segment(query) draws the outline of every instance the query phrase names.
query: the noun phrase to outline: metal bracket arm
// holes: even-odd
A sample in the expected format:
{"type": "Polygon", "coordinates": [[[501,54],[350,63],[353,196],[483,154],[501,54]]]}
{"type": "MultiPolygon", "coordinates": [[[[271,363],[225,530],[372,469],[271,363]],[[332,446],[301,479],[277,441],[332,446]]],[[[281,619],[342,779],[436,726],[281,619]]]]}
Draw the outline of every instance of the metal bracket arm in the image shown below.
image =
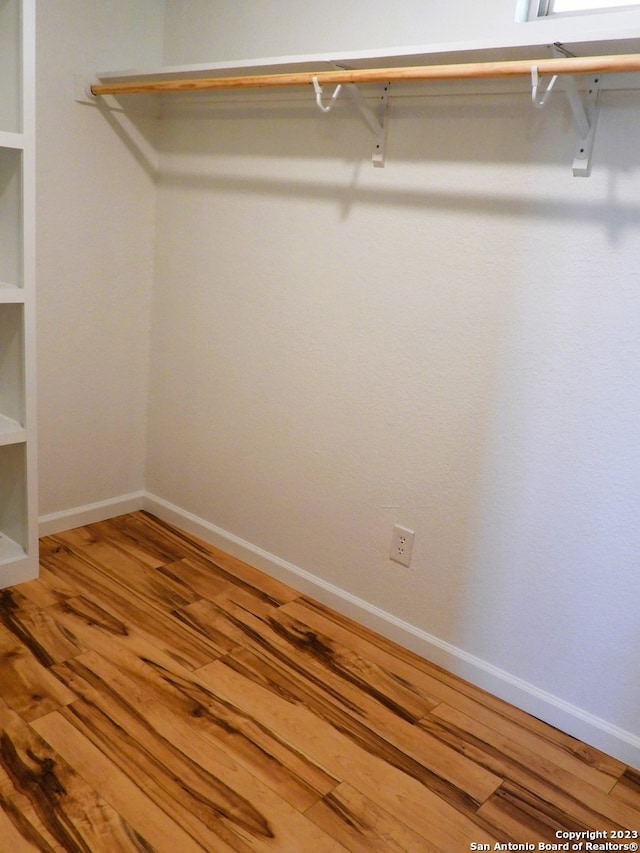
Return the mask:
{"type": "MultiPolygon", "coordinates": [[[[600,89],[600,77],[589,78],[589,85],[586,97],[586,107],[581,101],[576,91],[575,96],[568,95],[579,131],[579,139],[573,163],[573,176],[578,177],[588,177],[591,172],[591,159],[599,110],[598,100],[600,89]],[[580,106],[579,111],[574,109],[573,105],[576,100],[580,106]]],[[[575,81],[571,77],[571,84],[575,89],[575,81]]]]}
{"type": "MultiPolygon", "coordinates": [[[[562,75],[564,91],[569,103],[577,129],[579,139],[573,163],[573,175],[577,177],[589,177],[591,170],[591,157],[595,133],[598,110],[598,98],[600,87],[600,77],[593,77],[588,80],[588,87],[585,105],[579,93],[574,75],[562,75]]],[[[531,71],[532,101],[538,109],[545,105],[556,81],[558,74],[553,77],[540,98],[538,94],[539,78],[537,66],[532,66],[531,71]]],[[[558,57],[568,57],[572,56],[559,42],[551,46],[552,53],[558,57]]]]}
{"type": "Polygon", "coordinates": [[[359,110],[362,116],[374,135],[374,146],[372,160],[374,167],[384,167],[386,135],[385,121],[388,102],[389,82],[384,87],[380,102],[378,114],[366,103],[359,90],[355,84],[345,84],[345,89],[359,110]]]}
{"type": "MultiPolygon", "coordinates": [[[[374,147],[372,157],[372,162],[375,167],[384,167],[386,134],[385,122],[390,84],[385,83],[377,114],[366,102],[356,85],[352,83],[339,84],[334,91],[328,103],[324,105],[322,101],[323,88],[319,83],[318,79],[315,75],[312,79],[317,105],[322,112],[327,113],[331,111],[342,88],[348,94],[374,136],[374,147]]],[[[335,67],[339,70],[345,70],[337,66],[335,67]]]]}
{"type": "MultiPolygon", "coordinates": [[[[565,75],[563,79],[564,90],[568,100],[577,129],[579,138],[573,163],[573,176],[578,177],[588,177],[591,172],[591,158],[599,109],[598,100],[600,88],[600,79],[598,75],[587,79],[588,84],[585,102],[579,95],[576,79],[573,75],[565,75]]],[[[551,47],[552,54],[557,57],[572,58],[573,54],[565,48],[562,43],[556,42],[551,47]]]]}

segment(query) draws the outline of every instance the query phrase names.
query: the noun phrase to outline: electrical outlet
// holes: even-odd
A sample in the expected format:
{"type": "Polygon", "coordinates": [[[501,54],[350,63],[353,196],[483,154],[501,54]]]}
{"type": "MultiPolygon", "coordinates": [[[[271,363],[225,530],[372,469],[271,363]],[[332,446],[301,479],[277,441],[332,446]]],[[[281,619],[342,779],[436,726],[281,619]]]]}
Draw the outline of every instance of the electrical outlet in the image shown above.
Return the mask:
{"type": "Polygon", "coordinates": [[[395,524],[393,531],[389,558],[408,568],[410,563],[415,536],[415,532],[395,524]]]}

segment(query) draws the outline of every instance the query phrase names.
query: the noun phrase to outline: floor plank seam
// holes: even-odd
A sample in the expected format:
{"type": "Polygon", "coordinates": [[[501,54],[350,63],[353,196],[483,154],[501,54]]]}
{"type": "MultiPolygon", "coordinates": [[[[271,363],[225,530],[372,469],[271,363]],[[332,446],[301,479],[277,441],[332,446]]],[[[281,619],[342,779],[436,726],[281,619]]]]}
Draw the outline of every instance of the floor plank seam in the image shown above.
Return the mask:
{"type": "Polygon", "coordinates": [[[457,853],[478,845],[554,841],[557,830],[640,827],[640,773],[529,716],[248,565],[140,511],[43,539],[41,579],[0,593],[0,732],[8,733],[28,787],[0,770],[0,833],[17,853],[60,849],[59,827],[34,810],[33,801],[45,802],[53,771],[61,786],[56,799],[66,851],[100,853],[185,853],[263,850],[321,853],[388,851],[457,853]]]}

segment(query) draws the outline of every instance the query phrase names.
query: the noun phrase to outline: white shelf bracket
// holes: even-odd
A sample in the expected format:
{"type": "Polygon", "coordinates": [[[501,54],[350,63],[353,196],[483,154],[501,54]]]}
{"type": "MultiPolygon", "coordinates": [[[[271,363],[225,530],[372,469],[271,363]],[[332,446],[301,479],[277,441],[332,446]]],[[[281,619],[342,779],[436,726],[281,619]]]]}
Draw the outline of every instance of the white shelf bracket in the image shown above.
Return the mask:
{"type": "MultiPolygon", "coordinates": [[[[385,163],[386,131],[385,122],[388,103],[388,95],[390,87],[390,82],[385,83],[379,101],[377,110],[372,109],[366,102],[356,85],[352,83],[338,84],[328,104],[323,106],[322,99],[322,86],[319,85],[317,77],[312,78],[318,108],[324,113],[328,113],[334,105],[336,99],[342,88],[347,93],[358,109],[361,115],[374,136],[374,144],[372,156],[373,167],[384,167],[385,163]]],[[[338,70],[347,70],[340,66],[333,66],[338,70]]]]}
{"type": "Polygon", "coordinates": [[[600,89],[600,77],[589,78],[585,105],[579,97],[574,78],[572,77],[565,80],[565,87],[578,129],[579,139],[573,163],[573,176],[578,177],[588,177],[591,172],[591,161],[599,108],[598,102],[600,89]]]}
{"type": "MultiPolygon", "coordinates": [[[[572,168],[574,177],[588,177],[591,172],[591,159],[599,107],[598,103],[600,87],[600,76],[593,76],[587,79],[587,88],[586,97],[584,103],[579,93],[575,77],[571,75],[563,75],[563,87],[571,109],[578,133],[578,142],[572,168]]],[[[557,42],[550,46],[552,54],[556,57],[574,57],[561,43],[557,42]]]]}
{"type": "Polygon", "coordinates": [[[372,159],[373,167],[384,167],[385,163],[386,131],[385,121],[388,103],[388,95],[391,83],[386,82],[383,87],[383,91],[379,101],[377,113],[366,103],[357,86],[351,83],[344,85],[345,89],[359,110],[363,118],[373,133],[374,137],[374,145],[372,159]]]}
{"type": "MultiPolygon", "coordinates": [[[[563,87],[569,103],[577,129],[578,137],[578,143],[573,163],[573,177],[589,177],[591,170],[591,158],[595,133],[598,110],[598,97],[600,89],[600,77],[589,78],[585,105],[580,97],[575,79],[572,75],[563,75],[563,87]]],[[[554,76],[541,97],[538,96],[539,79],[537,66],[533,66],[531,70],[532,92],[532,100],[535,107],[540,108],[544,107],[556,81],[558,75],[554,76]]]]}

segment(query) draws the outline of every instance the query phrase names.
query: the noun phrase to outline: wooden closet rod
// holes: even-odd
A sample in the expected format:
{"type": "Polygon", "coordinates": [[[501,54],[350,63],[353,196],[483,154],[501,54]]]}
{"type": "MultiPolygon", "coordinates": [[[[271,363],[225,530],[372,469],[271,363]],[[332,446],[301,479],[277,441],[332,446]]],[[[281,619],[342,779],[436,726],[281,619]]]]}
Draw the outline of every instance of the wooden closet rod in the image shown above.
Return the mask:
{"type": "Polygon", "coordinates": [[[132,94],[186,92],[312,85],[315,77],[320,85],[441,80],[503,78],[530,76],[533,67],[537,67],[541,75],[640,72],[640,54],[627,54],[584,57],[573,57],[518,60],[351,70],[339,69],[334,71],[302,72],[168,80],[118,82],[94,84],[90,86],[91,93],[96,96],[132,94]]]}

